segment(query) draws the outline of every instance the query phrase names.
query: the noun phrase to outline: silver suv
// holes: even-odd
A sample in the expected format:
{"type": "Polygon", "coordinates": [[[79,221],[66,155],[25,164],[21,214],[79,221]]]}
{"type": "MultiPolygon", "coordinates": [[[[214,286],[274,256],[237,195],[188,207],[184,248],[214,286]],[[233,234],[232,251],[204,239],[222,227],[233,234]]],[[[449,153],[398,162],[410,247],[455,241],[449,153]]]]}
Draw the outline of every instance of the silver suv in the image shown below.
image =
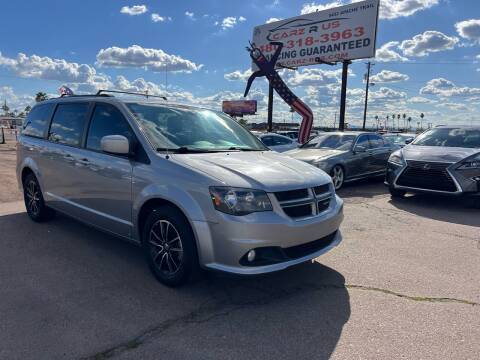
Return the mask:
{"type": "Polygon", "coordinates": [[[247,275],[276,271],[318,257],[341,242],[339,227],[343,217],[343,202],[336,194],[329,176],[313,166],[268,150],[258,139],[225,114],[200,108],[147,101],[129,101],[100,92],[96,95],[63,97],[42,102],[33,108],[25,122],[18,146],[17,173],[19,184],[23,189],[27,213],[33,221],[45,221],[58,211],[105,231],[137,243],[143,247],[151,270],[158,280],[169,286],[181,285],[202,268],[247,275]]]}

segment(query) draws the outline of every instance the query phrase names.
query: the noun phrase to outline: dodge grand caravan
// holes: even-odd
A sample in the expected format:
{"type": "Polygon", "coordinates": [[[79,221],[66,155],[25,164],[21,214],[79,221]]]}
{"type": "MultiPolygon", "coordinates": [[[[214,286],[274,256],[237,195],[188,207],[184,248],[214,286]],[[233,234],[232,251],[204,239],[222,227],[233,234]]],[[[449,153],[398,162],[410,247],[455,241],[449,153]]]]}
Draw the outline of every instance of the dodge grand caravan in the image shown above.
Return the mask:
{"type": "Polygon", "coordinates": [[[158,280],[169,286],[176,286],[185,282],[201,268],[246,275],[272,272],[315,258],[339,244],[341,240],[339,227],[343,217],[343,202],[336,194],[329,176],[313,166],[268,150],[258,139],[225,114],[200,108],[147,101],[129,101],[100,92],[96,95],[63,97],[42,102],[34,107],[25,121],[17,152],[17,173],[19,184],[23,190],[27,213],[31,219],[38,222],[48,220],[58,211],[107,232],[137,243],[143,247],[150,269],[158,280]]]}

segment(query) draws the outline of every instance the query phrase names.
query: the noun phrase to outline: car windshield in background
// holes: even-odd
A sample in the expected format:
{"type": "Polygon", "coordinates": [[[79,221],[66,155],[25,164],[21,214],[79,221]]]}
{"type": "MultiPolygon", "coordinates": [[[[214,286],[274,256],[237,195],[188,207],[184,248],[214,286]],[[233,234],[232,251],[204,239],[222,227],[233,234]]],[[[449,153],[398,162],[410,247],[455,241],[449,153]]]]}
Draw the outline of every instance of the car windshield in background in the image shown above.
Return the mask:
{"type": "Polygon", "coordinates": [[[224,114],[208,110],[179,107],[170,107],[163,105],[132,103],[127,103],[128,107],[135,116],[139,124],[154,147],[159,150],[189,150],[202,152],[235,150],[254,151],[268,150],[262,143],[234,120],[224,114]]]}
{"type": "Polygon", "coordinates": [[[406,141],[409,139],[412,139],[415,137],[407,135],[402,135],[396,134],[398,135],[384,135],[383,137],[393,143],[399,145],[397,144],[404,145],[406,141]]]}
{"type": "Polygon", "coordinates": [[[418,136],[416,140],[411,144],[421,146],[429,146],[452,147],[475,148],[480,148],[480,129],[444,128],[437,128],[428,131],[418,136]]]}
{"type": "Polygon", "coordinates": [[[333,135],[323,135],[316,137],[312,139],[308,142],[304,144],[301,148],[306,149],[310,148],[315,149],[327,149],[346,150],[350,149],[356,137],[355,135],[344,135],[337,134],[333,135]]]}

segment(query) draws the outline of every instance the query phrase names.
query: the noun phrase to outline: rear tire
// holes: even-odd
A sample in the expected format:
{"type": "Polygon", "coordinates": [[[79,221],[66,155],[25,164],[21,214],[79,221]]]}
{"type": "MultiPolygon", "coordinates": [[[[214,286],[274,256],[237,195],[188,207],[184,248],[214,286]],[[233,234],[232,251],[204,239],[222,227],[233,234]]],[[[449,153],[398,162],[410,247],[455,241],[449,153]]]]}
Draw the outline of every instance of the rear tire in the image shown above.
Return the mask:
{"type": "Polygon", "coordinates": [[[404,190],[402,190],[396,189],[391,186],[389,186],[389,191],[391,195],[392,198],[398,199],[402,198],[406,195],[406,191],[404,190]]]}
{"type": "Polygon", "coordinates": [[[172,206],[161,206],[154,209],[148,216],[145,223],[142,236],[144,252],[150,269],[157,280],[167,286],[172,287],[180,286],[188,282],[194,274],[198,274],[200,270],[198,263],[198,257],[194,235],[190,225],[187,220],[181,212],[172,206]]]}
{"type": "Polygon", "coordinates": [[[43,222],[47,221],[51,219],[55,216],[55,211],[52,209],[46,206],[40,186],[37,179],[33,173],[29,173],[23,181],[24,200],[27,213],[30,219],[36,222],[43,222]]]}

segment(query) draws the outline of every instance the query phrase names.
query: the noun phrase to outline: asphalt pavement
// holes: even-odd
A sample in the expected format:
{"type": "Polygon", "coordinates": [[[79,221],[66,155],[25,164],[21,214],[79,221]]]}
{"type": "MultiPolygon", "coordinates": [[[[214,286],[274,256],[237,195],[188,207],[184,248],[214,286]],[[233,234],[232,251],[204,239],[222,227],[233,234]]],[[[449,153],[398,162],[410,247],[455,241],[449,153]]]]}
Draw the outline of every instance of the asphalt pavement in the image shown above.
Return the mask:
{"type": "Polygon", "coordinates": [[[342,359],[478,359],[480,351],[480,210],[466,208],[462,201],[416,195],[392,202],[381,181],[365,181],[348,186],[339,193],[346,201],[342,243],[331,252],[311,262],[278,273],[252,278],[239,278],[208,273],[193,284],[177,289],[169,289],[156,282],[149,272],[139,248],[61,216],[48,223],[37,225],[28,219],[20,201],[0,202],[0,359],[342,359]]]}

